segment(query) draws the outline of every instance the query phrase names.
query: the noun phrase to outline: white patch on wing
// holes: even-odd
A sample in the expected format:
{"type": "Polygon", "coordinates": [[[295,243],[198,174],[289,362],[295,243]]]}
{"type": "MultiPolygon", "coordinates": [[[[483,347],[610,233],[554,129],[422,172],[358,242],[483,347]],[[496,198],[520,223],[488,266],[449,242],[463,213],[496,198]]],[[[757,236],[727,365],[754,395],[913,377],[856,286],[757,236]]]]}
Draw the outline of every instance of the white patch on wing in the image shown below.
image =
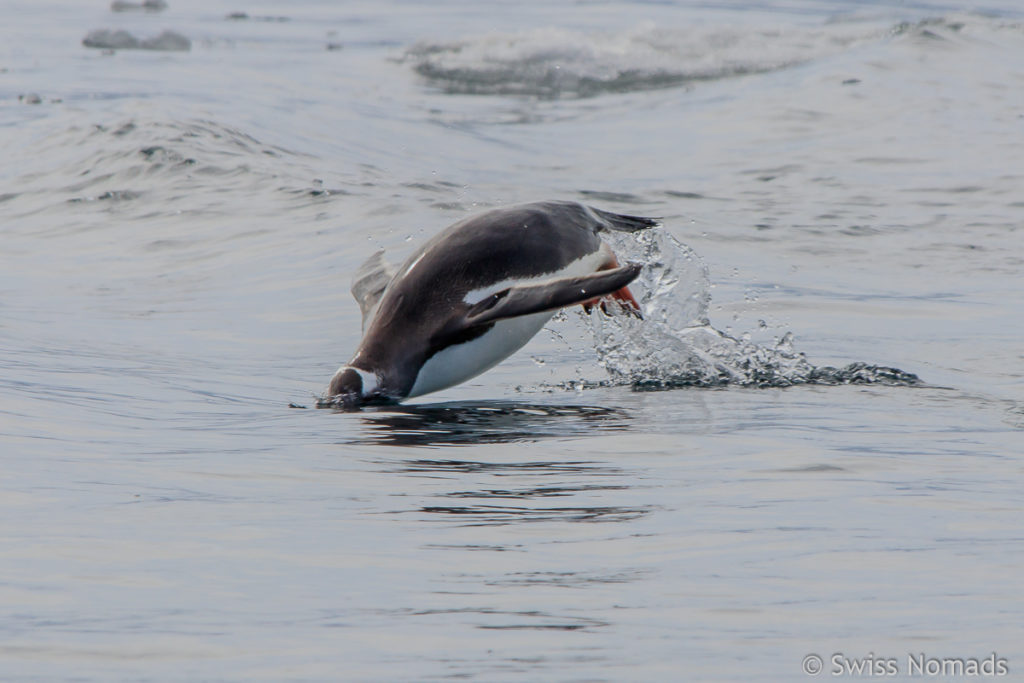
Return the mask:
{"type": "Polygon", "coordinates": [[[498,321],[485,334],[470,341],[448,347],[432,356],[421,368],[407,398],[414,397],[441,390],[465,381],[484,372],[509,356],[526,344],[555,315],[553,310],[498,321]]]}
{"type": "Polygon", "coordinates": [[[531,277],[510,278],[469,292],[464,297],[465,303],[473,305],[496,293],[513,286],[524,285],[533,285],[552,280],[588,275],[596,272],[610,263],[614,255],[607,243],[602,241],[599,249],[568,264],[560,270],[531,277]]]}

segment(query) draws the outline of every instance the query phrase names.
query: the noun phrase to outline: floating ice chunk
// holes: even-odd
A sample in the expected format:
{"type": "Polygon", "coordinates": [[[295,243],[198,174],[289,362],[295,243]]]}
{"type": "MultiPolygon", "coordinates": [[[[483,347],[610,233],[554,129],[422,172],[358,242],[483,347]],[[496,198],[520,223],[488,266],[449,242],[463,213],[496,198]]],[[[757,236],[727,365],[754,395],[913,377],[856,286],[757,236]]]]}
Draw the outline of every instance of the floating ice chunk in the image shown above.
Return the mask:
{"type": "Polygon", "coordinates": [[[162,51],[188,51],[191,47],[191,42],[187,37],[172,31],[165,30],[155,37],[141,40],[127,31],[121,30],[98,29],[90,32],[83,40],[83,44],[87,47],[106,49],[138,49],[162,51]]]}
{"type": "Polygon", "coordinates": [[[252,16],[245,12],[237,11],[226,15],[225,19],[233,21],[241,21],[250,20],[264,22],[277,22],[281,23],[290,21],[290,18],[286,16],[252,16]]]}
{"type": "Polygon", "coordinates": [[[188,51],[191,47],[191,42],[187,37],[172,31],[165,30],[154,38],[144,40],[139,44],[142,49],[170,51],[188,51]]]}
{"type": "Polygon", "coordinates": [[[144,0],[141,2],[133,2],[126,0],[115,0],[111,5],[111,11],[116,12],[134,11],[159,12],[167,8],[167,3],[163,0],[144,0]]]}
{"type": "Polygon", "coordinates": [[[87,47],[110,49],[139,49],[139,40],[129,32],[122,30],[113,31],[108,29],[99,29],[90,32],[83,40],[83,44],[87,47]]]}

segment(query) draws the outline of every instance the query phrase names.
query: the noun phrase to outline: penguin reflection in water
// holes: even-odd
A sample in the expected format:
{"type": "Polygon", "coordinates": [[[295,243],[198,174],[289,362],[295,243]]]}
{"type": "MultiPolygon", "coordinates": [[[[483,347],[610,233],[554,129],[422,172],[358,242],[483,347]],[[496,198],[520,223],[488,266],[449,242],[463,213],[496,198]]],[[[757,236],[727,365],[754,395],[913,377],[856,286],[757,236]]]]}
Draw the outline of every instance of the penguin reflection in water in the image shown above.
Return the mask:
{"type": "Polygon", "coordinates": [[[639,275],[641,264],[620,265],[610,246],[599,237],[605,231],[633,232],[658,225],[654,219],[611,213],[572,202],[548,201],[492,210],[455,223],[424,244],[393,274],[378,251],[357,270],[351,289],[363,313],[363,338],[351,360],[336,372],[320,405],[353,409],[365,403],[392,403],[451,387],[484,372],[522,347],[562,308],[580,303],[587,311],[607,297],[617,300],[625,310],[639,316],[640,308],[627,286],[639,275]]]}

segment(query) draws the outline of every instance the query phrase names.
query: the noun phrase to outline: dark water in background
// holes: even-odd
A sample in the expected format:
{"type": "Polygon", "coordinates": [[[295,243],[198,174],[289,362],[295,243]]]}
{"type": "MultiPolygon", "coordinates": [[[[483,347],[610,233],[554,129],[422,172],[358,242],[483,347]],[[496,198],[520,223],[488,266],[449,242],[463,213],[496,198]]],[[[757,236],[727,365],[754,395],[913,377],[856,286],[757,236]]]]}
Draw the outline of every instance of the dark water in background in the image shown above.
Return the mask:
{"type": "Polygon", "coordinates": [[[1024,175],[1024,17],[1015,3],[885,5],[837,2],[707,5],[695,3],[247,3],[175,1],[164,12],[110,12],[105,2],[7,3],[0,27],[0,616],[0,676],[6,680],[800,680],[805,655],[850,657],[896,657],[906,677],[906,656],[1007,658],[1013,678],[1024,667],[1022,577],[1024,175]],[[399,259],[424,237],[475,210],[539,198],[580,199],[611,210],[663,216],[665,228],[707,265],[710,324],[748,346],[729,359],[741,364],[753,349],[790,349],[818,367],[862,361],[917,373],[921,386],[693,387],[661,392],[605,385],[588,324],[573,312],[504,364],[469,383],[398,408],[349,414],[287,408],[311,403],[359,340],[358,308],[347,293],[350,272],[379,246],[399,259]],[[122,28],[143,40],[171,29],[191,39],[190,51],[99,50],[81,46],[87,32],[122,28]]]}

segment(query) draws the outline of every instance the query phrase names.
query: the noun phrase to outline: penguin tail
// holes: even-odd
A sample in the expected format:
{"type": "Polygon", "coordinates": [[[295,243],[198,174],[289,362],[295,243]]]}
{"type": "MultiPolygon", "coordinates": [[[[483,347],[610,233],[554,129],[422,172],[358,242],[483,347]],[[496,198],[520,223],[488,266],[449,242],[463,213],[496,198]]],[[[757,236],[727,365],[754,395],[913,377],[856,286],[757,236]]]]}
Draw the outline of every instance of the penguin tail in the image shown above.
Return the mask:
{"type": "Polygon", "coordinates": [[[660,218],[644,217],[614,213],[598,209],[590,208],[601,220],[603,226],[614,231],[625,232],[633,232],[658,226],[660,225],[660,218]]]}

